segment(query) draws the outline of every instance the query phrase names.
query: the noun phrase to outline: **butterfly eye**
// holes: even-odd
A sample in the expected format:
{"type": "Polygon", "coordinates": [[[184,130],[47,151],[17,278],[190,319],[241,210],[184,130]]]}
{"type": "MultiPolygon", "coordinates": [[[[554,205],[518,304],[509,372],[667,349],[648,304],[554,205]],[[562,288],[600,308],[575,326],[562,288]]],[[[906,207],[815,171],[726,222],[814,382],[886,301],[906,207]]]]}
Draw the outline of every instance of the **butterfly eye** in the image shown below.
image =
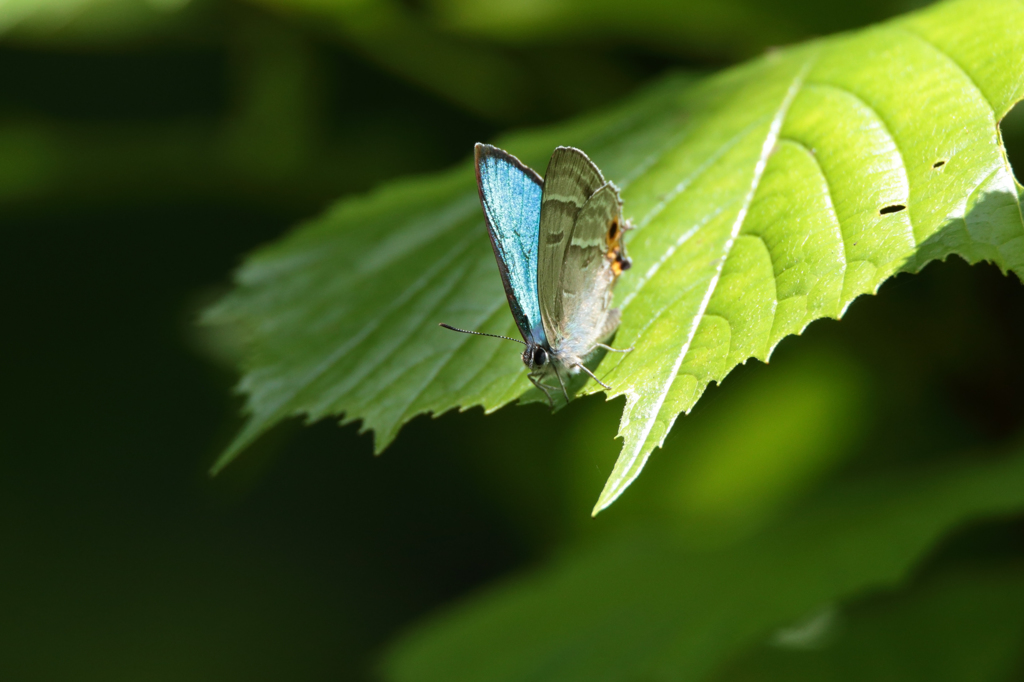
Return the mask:
{"type": "Polygon", "coordinates": [[[537,367],[543,366],[547,360],[547,354],[543,348],[538,347],[534,349],[533,364],[536,368],[537,367]]]}
{"type": "Polygon", "coordinates": [[[613,220],[610,224],[608,232],[608,238],[611,242],[617,237],[619,230],[619,224],[617,220],[613,220]]]}

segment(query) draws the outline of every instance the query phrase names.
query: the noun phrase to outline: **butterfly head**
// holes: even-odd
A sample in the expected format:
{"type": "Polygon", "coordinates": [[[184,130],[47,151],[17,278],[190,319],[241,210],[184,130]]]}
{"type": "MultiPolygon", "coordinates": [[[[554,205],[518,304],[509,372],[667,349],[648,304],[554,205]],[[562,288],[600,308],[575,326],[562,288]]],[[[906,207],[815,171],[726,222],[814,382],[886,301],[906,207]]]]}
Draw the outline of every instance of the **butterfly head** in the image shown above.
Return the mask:
{"type": "Polygon", "coordinates": [[[522,359],[527,368],[532,372],[545,366],[549,360],[549,355],[547,350],[539,344],[528,344],[522,355],[522,359]]]}

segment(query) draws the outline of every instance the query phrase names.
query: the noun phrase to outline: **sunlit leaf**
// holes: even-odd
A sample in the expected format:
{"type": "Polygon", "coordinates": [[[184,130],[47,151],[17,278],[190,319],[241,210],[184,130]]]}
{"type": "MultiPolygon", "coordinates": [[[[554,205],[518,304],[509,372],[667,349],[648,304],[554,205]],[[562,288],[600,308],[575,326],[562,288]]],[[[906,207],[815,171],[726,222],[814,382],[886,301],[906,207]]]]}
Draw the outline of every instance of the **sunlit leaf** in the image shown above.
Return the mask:
{"type": "MultiPolygon", "coordinates": [[[[595,510],[608,506],[633,481],[680,414],[691,408],[707,386],[750,357],[766,360],[777,342],[821,317],[839,317],[851,302],[899,271],[916,271],[932,260],[958,254],[972,262],[989,259],[1005,271],[1024,272],[1024,230],[1015,182],[1001,143],[998,122],[1024,93],[1024,4],[1013,0],[949,3],[873,28],[784,50],[698,83],[670,77],[613,110],[559,127],[506,138],[498,143],[541,170],[554,145],[575,145],[585,150],[622,189],[626,212],[637,226],[628,243],[635,266],[618,285],[623,321],[615,343],[634,352],[606,357],[597,374],[626,400],[620,430],[624,448],[595,510]]],[[[379,451],[412,416],[480,405],[491,411],[519,397],[529,388],[516,350],[503,343],[438,330],[436,322],[514,335],[479,209],[472,170],[468,164],[438,176],[390,185],[367,197],[344,200],[325,215],[251,256],[239,272],[236,291],[209,313],[208,321],[240,325],[252,339],[241,387],[251,419],[217,464],[222,467],[271,425],[287,417],[358,419],[375,432],[379,451]]]]}
{"type": "Polygon", "coordinates": [[[756,536],[718,551],[692,551],[681,546],[671,525],[643,527],[568,554],[517,579],[506,582],[430,620],[400,639],[385,658],[386,677],[397,682],[458,682],[462,680],[590,682],[706,679],[730,658],[786,625],[808,630],[807,615],[820,615],[869,590],[896,586],[949,529],[970,521],[1024,510],[1024,455],[1002,460],[968,461],[896,475],[892,472],[829,487],[756,536]]]}

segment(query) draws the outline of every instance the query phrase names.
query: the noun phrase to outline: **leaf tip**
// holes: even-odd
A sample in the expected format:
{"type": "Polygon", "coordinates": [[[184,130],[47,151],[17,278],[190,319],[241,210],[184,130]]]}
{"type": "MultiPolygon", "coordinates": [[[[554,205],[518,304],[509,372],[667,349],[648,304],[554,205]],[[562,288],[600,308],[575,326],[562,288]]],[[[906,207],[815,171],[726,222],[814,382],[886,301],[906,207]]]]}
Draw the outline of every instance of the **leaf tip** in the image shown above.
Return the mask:
{"type": "Polygon", "coordinates": [[[230,447],[220,455],[208,471],[208,476],[212,478],[216,476],[229,464],[236,458],[239,451],[235,447],[230,447]]]}
{"type": "Polygon", "coordinates": [[[232,462],[266,430],[266,422],[252,418],[241,430],[208,470],[208,474],[211,478],[217,475],[232,462]]]}
{"type": "Polygon", "coordinates": [[[628,485],[628,483],[624,486],[612,480],[609,480],[600,495],[598,500],[593,509],[591,515],[594,519],[600,512],[604,510],[617,500],[628,485]]]}

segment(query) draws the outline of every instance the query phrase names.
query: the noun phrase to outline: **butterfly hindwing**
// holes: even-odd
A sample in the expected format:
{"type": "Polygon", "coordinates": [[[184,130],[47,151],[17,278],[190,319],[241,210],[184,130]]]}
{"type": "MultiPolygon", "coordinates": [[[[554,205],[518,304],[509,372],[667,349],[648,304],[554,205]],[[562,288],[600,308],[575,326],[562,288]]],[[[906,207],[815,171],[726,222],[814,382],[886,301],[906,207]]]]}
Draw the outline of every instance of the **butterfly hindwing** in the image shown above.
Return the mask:
{"type": "Polygon", "coordinates": [[[605,182],[599,170],[582,151],[569,147],[557,147],[551,157],[545,176],[540,219],[538,265],[538,288],[540,309],[545,333],[552,348],[559,348],[567,330],[562,291],[563,262],[577,216],[588,200],[605,182]]]}
{"type": "Polygon", "coordinates": [[[538,243],[540,228],[543,182],[537,174],[507,152],[489,145],[477,144],[475,154],[478,187],[489,234],[511,311],[521,334],[528,343],[546,343],[538,293],[538,243]]]}
{"type": "Polygon", "coordinates": [[[560,279],[561,285],[561,317],[556,323],[561,340],[559,352],[567,357],[583,357],[618,326],[618,311],[610,309],[612,301],[612,288],[619,272],[615,266],[621,226],[621,202],[614,184],[606,183],[591,196],[578,213],[564,253],[560,279]]]}

